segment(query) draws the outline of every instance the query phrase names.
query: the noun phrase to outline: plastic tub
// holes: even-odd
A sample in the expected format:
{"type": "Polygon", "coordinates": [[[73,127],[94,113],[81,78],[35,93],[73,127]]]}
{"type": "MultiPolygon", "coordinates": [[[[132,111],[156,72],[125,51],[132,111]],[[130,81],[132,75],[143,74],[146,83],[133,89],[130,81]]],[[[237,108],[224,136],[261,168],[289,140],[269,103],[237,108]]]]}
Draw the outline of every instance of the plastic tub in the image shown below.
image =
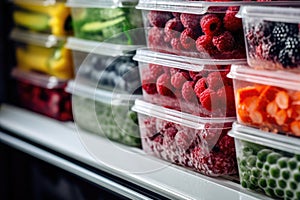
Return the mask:
{"type": "Polygon", "coordinates": [[[72,120],[72,116],[71,99],[69,94],[64,91],[67,82],[50,76],[44,75],[34,72],[28,72],[15,68],[12,72],[12,76],[16,81],[16,95],[17,93],[16,103],[20,106],[49,117],[62,121],[68,121],[72,120]]]}
{"type": "Polygon", "coordinates": [[[76,80],[89,85],[107,90],[121,93],[138,94],[142,94],[137,62],[132,60],[135,50],[140,46],[130,45],[121,45],[102,43],[86,40],[75,38],[68,38],[66,47],[72,50],[74,63],[76,72],[76,80]]]}
{"type": "Polygon", "coordinates": [[[139,96],[119,94],[97,89],[71,81],[69,81],[66,91],[72,94],[72,105],[74,120],[77,126],[84,130],[91,132],[117,142],[132,146],[137,146],[138,148],[141,144],[137,119],[137,113],[131,111],[131,107],[134,103],[134,100],[139,96]]]}
{"type": "Polygon", "coordinates": [[[299,199],[300,195],[300,147],[300,141],[279,135],[265,134],[263,138],[261,131],[253,128],[243,126],[238,124],[234,124],[232,129],[229,133],[229,135],[235,138],[236,149],[241,186],[250,190],[260,192],[277,199],[299,199]]]}
{"type": "Polygon", "coordinates": [[[120,44],[132,44],[135,37],[127,33],[128,30],[137,28],[142,27],[142,19],[141,12],[135,9],[135,6],[138,0],[119,0],[115,1],[111,0],[96,0],[92,1],[76,0],[68,0],[67,5],[71,7],[72,18],[75,37],[92,40],[99,41],[106,41],[111,38],[116,36],[123,32],[124,32],[123,37],[119,37],[113,42],[120,44]]]}
{"type": "Polygon", "coordinates": [[[159,105],[195,115],[213,117],[235,116],[235,107],[232,80],[226,77],[226,76],[230,69],[232,63],[246,63],[246,60],[221,60],[199,59],[156,52],[146,49],[138,49],[134,59],[135,60],[139,61],[139,67],[142,84],[143,94],[145,100],[159,105]]]}
{"type": "Polygon", "coordinates": [[[13,13],[13,19],[16,26],[22,28],[29,30],[38,32],[51,34],[59,36],[68,35],[72,33],[72,27],[71,23],[70,9],[66,7],[64,1],[55,0],[49,1],[51,0],[12,0],[15,6],[13,13]]]}
{"type": "Polygon", "coordinates": [[[232,66],[231,71],[228,76],[233,79],[235,97],[237,116],[238,121],[243,124],[255,127],[267,131],[300,137],[300,87],[299,75],[292,73],[280,71],[255,70],[244,66],[232,66]]]}
{"type": "Polygon", "coordinates": [[[299,29],[300,23],[300,10],[295,8],[288,8],[282,9],[282,7],[254,7],[246,6],[241,9],[239,15],[242,16],[244,29],[248,62],[250,66],[257,69],[284,70],[290,70],[300,73],[300,33],[299,29]]]}
{"type": "Polygon", "coordinates": [[[176,164],[183,166],[209,176],[217,176],[233,174],[237,172],[234,143],[233,139],[226,134],[231,128],[234,118],[210,119],[198,117],[145,102],[141,100],[136,100],[133,110],[137,112],[142,142],[142,148],[146,153],[176,164]]]}
{"type": "Polygon", "coordinates": [[[65,48],[65,38],[61,37],[57,37],[52,35],[32,33],[27,31],[23,31],[18,29],[14,29],[11,33],[10,37],[15,41],[16,47],[16,60],[18,67],[27,70],[37,71],[43,73],[50,75],[55,76],[62,79],[68,79],[73,78],[73,67],[71,51],[65,48]]]}
{"type": "MultiPolygon", "coordinates": [[[[235,17],[241,5],[257,5],[258,2],[233,1],[229,2],[182,1],[146,0],[140,0],[137,8],[142,10],[143,14],[144,26],[146,30],[147,45],[152,48],[155,48],[159,51],[166,51],[178,54],[192,57],[205,58],[229,59],[238,58],[246,58],[243,34],[242,20],[235,17]]],[[[259,2],[259,5],[292,5],[296,2],[259,2]]]]}

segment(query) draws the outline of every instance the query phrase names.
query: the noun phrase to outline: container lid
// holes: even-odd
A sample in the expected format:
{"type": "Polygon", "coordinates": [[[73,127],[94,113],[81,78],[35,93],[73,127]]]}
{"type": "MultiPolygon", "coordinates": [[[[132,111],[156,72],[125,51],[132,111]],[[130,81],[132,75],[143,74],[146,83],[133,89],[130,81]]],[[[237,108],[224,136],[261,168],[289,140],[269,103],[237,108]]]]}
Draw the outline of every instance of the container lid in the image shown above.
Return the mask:
{"type": "MultiPolygon", "coordinates": [[[[146,102],[140,99],[136,99],[135,102],[134,107],[133,105],[132,110],[138,113],[158,118],[164,120],[165,120],[195,129],[203,129],[205,128],[207,124],[219,124],[230,123],[236,120],[234,117],[222,118],[210,118],[200,117],[175,110],[156,105],[146,102]]],[[[225,127],[217,127],[219,128],[214,128],[217,129],[222,129],[225,127]]]]}
{"type": "Polygon", "coordinates": [[[15,41],[31,44],[45,47],[49,48],[61,46],[65,41],[65,38],[63,37],[58,37],[53,35],[40,33],[33,33],[29,31],[21,30],[16,28],[12,30],[10,34],[10,38],[15,41]]]}
{"type": "Polygon", "coordinates": [[[210,1],[212,2],[206,1],[187,1],[177,0],[173,1],[167,0],[139,0],[139,2],[137,6],[136,7],[137,9],[150,10],[166,11],[173,12],[178,12],[196,14],[203,14],[211,10],[211,11],[215,13],[220,12],[225,12],[229,6],[255,5],[273,5],[271,6],[278,5],[289,5],[287,6],[296,5],[300,5],[300,1],[277,1],[267,2],[245,1],[226,1],[220,2],[210,1]],[[221,8],[223,7],[224,9],[221,8]]]}
{"type": "Polygon", "coordinates": [[[221,70],[216,68],[210,66],[214,66],[221,65],[242,64],[246,64],[246,60],[244,59],[227,59],[223,60],[219,59],[201,59],[171,54],[162,53],[154,51],[148,48],[142,48],[137,50],[136,55],[132,58],[135,60],[141,62],[149,63],[166,66],[170,67],[174,67],[185,70],[193,71],[212,70],[216,70],[220,71],[221,70]]]}
{"type": "Polygon", "coordinates": [[[87,0],[89,1],[83,0],[67,0],[67,4],[66,5],[70,7],[76,7],[95,8],[109,8],[126,7],[135,7],[138,2],[138,0],[87,0]]]}
{"type": "Polygon", "coordinates": [[[297,138],[290,137],[263,131],[256,128],[254,128],[246,126],[239,124],[237,122],[233,122],[232,130],[227,134],[237,139],[243,140],[257,144],[280,150],[298,154],[300,153],[300,140],[297,138]]]}
{"type": "Polygon", "coordinates": [[[17,80],[21,81],[25,81],[32,84],[40,87],[49,89],[62,88],[66,85],[67,81],[65,80],[59,79],[53,76],[51,76],[43,74],[36,72],[22,70],[18,68],[14,68],[11,73],[11,76],[17,80]]]}
{"type": "Polygon", "coordinates": [[[137,45],[121,45],[109,43],[92,41],[90,40],[79,39],[74,37],[68,37],[66,47],[72,50],[80,51],[88,53],[92,53],[101,55],[112,56],[112,57],[119,56],[134,55],[136,49],[142,46],[137,45]]]}
{"type": "Polygon", "coordinates": [[[295,90],[299,90],[300,88],[300,83],[299,74],[283,71],[277,70],[279,71],[261,70],[256,70],[247,66],[243,65],[233,65],[232,64],[230,72],[226,75],[230,78],[231,78],[244,81],[256,83],[267,85],[275,86],[288,89],[295,90]]]}
{"type": "Polygon", "coordinates": [[[27,1],[23,0],[10,0],[14,3],[25,4],[30,4],[42,6],[51,6],[56,4],[57,3],[62,3],[60,2],[64,3],[66,1],[64,0],[25,0],[27,1]]]}
{"type": "MultiPolygon", "coordinates": [[[[238,14],[235,16],[243,18],[254,17],[264,20],[275,21],[283,22],[300,23],[300,9],[294,8],[286,8],[282,9],[282,7],[269,7],[249,6],[243,6],[240,10],[238,14]]],[[[299,1],[294,1],[294,2],[298,2],[298,6],[299,5],[299,1]]],[[[290,3],[294,3],[293,2],[289,2],[289,5],[291,5],[290,3]]]]}
{"type": "Polygon", "coordinates": [[[140,98],[141,98],[141,95],[122,94],[104,90],[98,88],[94,88],[90,86],[74,81],[69,81],[65,90],[69,93],[74,95],[81,96],[86,98],[93,99],[96,101],[101,102],[108,104],[117,105],[123,104],[130,101],[134,102],[135,99],[140,98]]]}

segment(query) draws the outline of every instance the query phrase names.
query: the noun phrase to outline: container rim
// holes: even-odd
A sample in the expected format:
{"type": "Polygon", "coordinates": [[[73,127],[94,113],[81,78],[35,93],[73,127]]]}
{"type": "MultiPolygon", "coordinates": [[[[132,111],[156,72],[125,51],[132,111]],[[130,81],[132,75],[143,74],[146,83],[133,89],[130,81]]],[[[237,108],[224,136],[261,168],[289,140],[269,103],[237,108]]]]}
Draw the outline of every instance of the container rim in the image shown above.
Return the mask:
{"type": "MultiPolygon", "coordinates": [[[[135,102],[134,107],[133,105],[132,110],[138,113],[158,118],[176,123],[181,124],[188,127],[196,129],[201,129],[205,128],[205,124],[210,123],[208,124],[230,123],[235,121],[236,120],[234,117],[220,118],[206,118],[193,115],[185,113],[175,110],[156,105],[145,101],[140,99],[136,99],[135,102]]],[[[225,129],[223,128],[212,128],[215,129],[225,129]]]]}
{"type": "MultiPolygon", "coordinates": [[[[183,56],[158,52],[156,51],[152,51],[151,49],[147,48],[139,48],[136,53],[136,55],[132,58],[135,60],[141,62],[149,63],[166,66],[170,67],[174,67],[185,70],[194,71],[201,71],[205,69],[205,66],[210,65],[216,65],[214,66],[221,65],[242,64],[246,64],[246,59],[227,59],[222,60],[218,59],[202,59],[183,56]]],[[[209,69],[212,70],[222,71],[216,67],[216,69],[209,69]]]]}
{"type": "MultiPolygon", "coordinates": [[[[282,9],[282,7],[274,7],[270,8],[270,7],[250,6],[242,6],[238,13],[237,13],[236,17],[243,18],[250,18],[248,17],[254,18],[258,18],[261,20],[265,20],[276,21],[285,22],[300,23],[300,9],[294,8],[288,8],[282,9]]],[[[297,2],[293,5],[299,5],[300,3],[300,2],[294,1],[297,2]]]]}
{"type": "Polygon", "coordinates": [[[69,7],[74,7],[93,8],[110,8],[127,7],[134,7],[137,5],[138,1],[139,0],[91,0],[87,1],[83,0],[67,0],[67,1],[66,5],[69,7]]]}
{"type": "Polygon", "coordinates": [[[27,4],[32,4],[42,6],[52,6],[58,3],[65,3],[65,0],[25,0],[27,1],[21,0],[9,0],[14,3],[27,4]]]}
{"type": "Polygon", "coordinates": [[[60,37],[49,34],[37,33],[33,33],[29,31],[21,30],[17,28],[14,28],[10,33],[10,39],[14,40],[14,41],[41,46],[48,48],[57,47],[61,46],[66,40],[66,38],[64,37],[60,37]]]}
{"type": "Polygon", "coordinates": [[[256,83],[267,85],[270,85],[279,87],[294,90],[299,90],[300,81],[299,78],[299,74],[297,74],[285,71],[280,70],[276,71],[264,70],[256,70],[249,67],[245,65],[232,65],[230,71],[227,75],[227,77],[234,79],[239,80],[256,83]]]}
{"type": "Polygon", "coordinates": [[[129,101],[133,101],[138,98],[141,98],[141,95],[135,95],[116,93],[104,90],[98,88],[94,88],[90,86],[80,83],[79,83],[74,80],[70,80],[72,81],[69,81],[66,88],[65,87],[65,91],[73,95],[73,94],[91,99],[93,99],[99,102],[108,103],[106,104],[110,103],[113,105],[119,105],[125,102],[129,101]]]}
{"type": "Polygon", "coordinates": [[[30,71],[26,71],[15,67],[11,72],[11,76],[17,80],[22,81],[26,81],[34,85],[44,88],[50,89],[63,88],[67,83],[67,81],[66,80],[58,79],[57,77],[51,76],[44,74],[39,73],[30,71]]]}
{"type": "Polygon", "coordinates": [[[66,48],[73,50],[102,55],[115,57],[118,56],[133,56],[135,53],[136,49],[140,48],[142,46],[140,45],[122,45],[95,41],[76,38],[74,37],[68,37],[67,39],[66,48]]]}
{"type": "MultiPolygon", "coordinates": [[[[224,7],[234,6],[253,5],[257,5],[258,2],[233,1],[219,2],[194,1],[188,1],[176,0],[172,1],[164,0],[139,0],[139,2],[137,6],[136,7],[137,9],[148,10],[166,11],[171,12],[180,12],[194,14],[203,14],[209,11],[209,7],[224,7]]],[[[273,1],[271,2],[259,2],[259,5],[263,6],[264,5],[273,5],[271,6],[280,5],[300,5],[300,3],[296,1],[273,1]]],[[[216,12],[215,13],[219,12],[223,13],[227,10],[221,10],[217,11],[213,10],[212,12],[216,12]]]]}
{"type": "Polygon", "coordinates": [[[234,122],[232,126],[232,128],[228,133],[228,135],[237,139],[243,140],[271,148],[278,149],[292,153],[300,153],[300,141],[298,138],[290,137],[263,131],[256,128],[249,127],[241,124],[234,122]]]}

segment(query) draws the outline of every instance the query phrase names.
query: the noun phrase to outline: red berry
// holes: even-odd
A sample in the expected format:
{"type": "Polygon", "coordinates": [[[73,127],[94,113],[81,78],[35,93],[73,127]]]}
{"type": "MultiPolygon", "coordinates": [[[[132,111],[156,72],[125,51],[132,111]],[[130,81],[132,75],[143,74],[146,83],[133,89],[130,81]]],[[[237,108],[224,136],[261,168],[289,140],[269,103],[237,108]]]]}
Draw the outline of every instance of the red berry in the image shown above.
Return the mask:
{"type": "Polygon", "coordinates": [[[183,84],[187,81],[187,79],[184,75],[184,72],[177,72],[173,75],[172,75],[171,79],[171,83],[175,88],[180,89],[181,89],[183,84]]]}
{"type": "Polygon", "coordinates": [[[226,108],[226,115],[229,116],[234,116],[235,114],[235,100],[233,88],[232,86],[225,86],[221,88],[217,91],[217,93],[220,105],[221,106],[224,108],[226,108]]]}
{"type": "Polygon", "coordinates": [[[213,36],[214,35],[218,34],[219,30],[220,32],[221,24],[222,24],[220,19],[219,19],[217,15],[213,14],[208,14],[203,17],[202,18],[200,22],[200,26],[201,26],[203,32],[207,35],[213,36]]]}
{"type": "Polygon", "coordinates": [[[172,14],[175,18],[180,19],[180,17],[181,13],[176,12],[172,12],[172,14]]]}
{"type": "Polygon", "coordinates": [[[202,106],[208,110],[210,111],[217,106],[217,102],[216,101],[218,98],[217,93],[213,90],[209,88],[207,88],[207,89],[203,91],[200,95],[199,100],[202,106]]]}
{"type": "Polygon", "coordinates": [[[151,25],[154,26],[162,28],[165,27],[166,22],[174,16],[172,14],[168,12],[156,11],[153,10],[148,13],[148,19],[151,25]]]}
{"type": "Polygon", "coordinates": [[[171,46],[172,46],[174,50],[180,51],[184,49],[183,48],[182,46],[179,38],[172,38],[171,41],[171,46]]]}
{"type": "Polygon", "coordinates": [[[176,18],[172,18],[174,19],[171,19],[167,22],[165,26],[164,31],[166,35],[166,37],[171,39],[179,36],[183,29],[183,25],[182,25],[180,20],[176,18]]]}
{"type": "Polygon", "coordinates": [[[215,53],[217,49],[216,48],[213,44],[212,41],[212,36],[208,35],[201,35],[203,36],[199,36],[196,41],[196,47],[198,51],[202,53],[206,53],[210,55],[214,54],[214,51],[215,53]]]}
{"type": "Polygon", "coordinates": [[[180,19],[182,23],[185,28],[197,29],[199,26],[199,24],[201,17],[200,15],[190,14],[186,13],[182,13],[180,16],[180,19]]]}
{"type": "Polygon", "coordinates": [[[237,31],[242,29],[242,21],[241,19],[236,17],[237,11],[235,11],[227,10],[225,15],[223,19],[223,24],[226,30],[233,32],[237,31]]]}
{"type": "Polygon", "coordinates": [[[235,46],[235,42],[234,38],[230,32],[229,31],[225,31],[225,32],[217,36],[214,36],[213,39],[213,43],[217,48],[220,52],[226,52],[231,51],[233,50],[235,46]]]}
{"type": "Polygon", "coordinates": [[[148,41],[149,47],[158,48],[162,48],[164,45],[164,33],[163,29],[157,27],[153,27],[149,30],[148,35],[148,41]]]}
{"type": "Polygon", "coordinates": [[[196,102],[197,100],[193,87],[194,86],[194,82],[192,81],[186,81],[183,85],[181,90],[182,96],[186,101],[191,102],[196,102]]]}
{"type": "Polygon", "coordinates": [[[209,88],[216,91],[223,86],[224,86],[223,80],[220,72],[218,71],[214,72],[212,72],[208,74],[207,79],[207,83],[209,88]]]}
{"type": "Polygon", "coordinates": [[[175,136],[175,140],[177,148],[182,151],[187,151],[193,142],[194,138],[194,136],[185,130],[180,130],[180,132],[179,130],[175,136]]]}
{"type": "Polygon", "coordinates": [[[199,72],[189,71],[189,76],[190,76],[192,80],[196,81],[200,79],[201,77],[202,79],[202,72],[199,72]]]}
{"type": "Polygon", "coordinates": [[[163,66],[154,64],[150,63],[152,64],[149,64],[149,68],[152,76],[154,78],[160,77],[159,76],[164,73],[163,66]]]}
{"type": "Polygon", "coordinates": [[[142,80],[142,87],[144,91],[148,94],[155,94],[157,93],[156,84],[156,79],[151,75],[150,71],[147,71],[143,73],[142,80]]]}
{"type": "Polygon", "coordinates": [[[208,88],[207,85],[206,78],[203,78],[199,79],[196,83],[194,87],[194,91],[197,96],[200,97],[202,92],[206,89],[208,88]]]}
{"type": "Polygon", "coordinates": [[[192,50],[195,49],[195,41],[197,38],[199,34],[195,31],[193,29],[187,28],[181,33],[180,37],[180,41],[183,47],[188,50],[192,50]]]}
{"type": "Polygon", "coordinates": [[[171,138],[172,139],[173,139],[178,131],[174,126],[173,126],[166,128],[166,130],[164,132],[164,136],[167,136],[171,138]]]}
{"type": "Polygon", "coordinates": [[[170,77],[169,75],[164,73],[165,74],[160,75],[157,80],[156,83],[156,88],[158,92],[160,95],[173,97],[174,95],[172,91],[172,86],[170,81],[170,77]]]}

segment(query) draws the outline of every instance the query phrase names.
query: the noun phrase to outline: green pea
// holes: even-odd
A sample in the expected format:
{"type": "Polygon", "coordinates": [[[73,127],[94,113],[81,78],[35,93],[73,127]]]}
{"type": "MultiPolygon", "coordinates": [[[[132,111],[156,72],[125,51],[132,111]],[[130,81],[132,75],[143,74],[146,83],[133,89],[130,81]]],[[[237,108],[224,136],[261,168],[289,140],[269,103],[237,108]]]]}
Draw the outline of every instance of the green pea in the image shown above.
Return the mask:
{"type": "Polygon", "coordinates": [[[288,159],[284,157],[283,157],[279,159],[278,159],[277,163],[280,168],[286,168],[288,164],[286,163],[288,163],[288,159]]]}
{"type": "Polygon", "coordinates": [[[242,159],[244,160],[241,160],[240,164],[241,166],[245,166],[246,167],[247,166],[247,162],[246,159],[242,159]]]}
{"type": "Polygon", "coordinates": [[[281,179],[278,181],[278,183],[279,187],[283,189],[285,189],[287,186],[287,184],[285,180],[281,179]]]}
{"type": "Polygon", "coordinates": [[[288,170],[282,170],[281,175],[285,180],[288,180],[290,177],[290,171],[288,170]]]}
{"type": "Polygon", "coordinates": [[[267,188],[264,190],[267,195],[271,197],[275,196],[274,190],[270,188],[267,188]]]}
{"type": "Polygon", "coordinates": [[[296,190],[297,188],[297,183],[293,182],[290,182],[289,185],[292,190],[296,190]]]}
{"type": "Polygon", "coordinates": [[[262,174],[264,177],[269,177],[269,175],[270,175],[268,171],[263,171],[262,174]]]}
{"type": "Polygon", "coordinates": [[[288,165],[291,170],[293,170],[297,168],[297,163],[296,159],[293,158],[288,161],[288,165]]]}
{"type": "Polygon", "coordinates": [[[244,173],[244,174],[243,178],[247,180],[249,180],[250,176],[248,173],[244,173]]]}
{"type": "Polygon", "coordinates": [[[241,183],[242,187],[247,188],[248,188],[248,184],[247,181],[243,180],[241,183]]]}
{"type": "Polygon", "coordinates": [[[258,152],[257,157],[261,162],[265,162],[267,158],[268,155],[274,151],[268,149],[264,149],[262,150],[261,150],[258,152]]]}
{"type": "Polygon", "coordinates": [[[294,175],[294,179],[296,182],[300,182],[300,173],[295,173],[294,175]]]}
{"type": "Polygon", "coordinates": [[[247,160],[247,165],[250,167],[254,167],[256,164],[257,157],[252,155],[253,156],[249,156],[247,160]]]}
{"type": "Polygon", "coordinates": [[[266,188],[267,187],[267,183],[266,179],[262,179],[264,178],[260,179],[258,182],[258,185],[262,188],[266,188]]]}
{"type": "Polygon", "coordinates": [[[267,162],[270,164],[275,164],[280,157],[281,159],[282,155],[281,154],[274,152],[270,154],[267,156],[267,162]]]}
{"type": "Polygon", "coordinates": [[[265,163],[263,167],[263,169],[268,171],[270,169],[270,165],[269,165],[265,163]]]}
{"type": "Polygon", "coordinates": [[[248,188],[252,190],[255,190],[256,188],[257,187],[253,184],[249,183],[248,188]]]}
{"type": "Polygon", "coordinates": [[[300,192],[296,192],[296,199],[299,200],[300,200],[300,192]]]}
{"type": "Polygon", "coordinates": [[[286,190],[285,193],[286,196],[292,198],[294,197],[294,195],[292,191],[288,190],[286,190]]]}
{"type": "Polygon", "coordinates": [[[272,188],[275,188],[277,186],[276,182],[277,181],[273,179],[269,179],[268,181],[267,179],[267,185],[272,188]]]}
{"type": "Polygon", "coordinates": [[[300,154],[295,154],[295,156],[293,156],[297,159],[296,160],[300,162],[300,154]]]}
{"type": "Polygon", "coordinates": [[[252,149],[248,147],[244,147],[243,150],[243,155],[248,156],[253,154],[253,150],[252,149]]]}
{"type": "Polygon", "coordinates": [[[256,168],[252,168],[251,170],[251,174],[255,177],[258,178],[260,175],[260,170],[256,168]]]}
{"type": "Polygon", "coordinates": [[[256,163],[256,167],[260,169],[264,168],[263,167],[263,165],[264,163],[258,160],[256,163]]]}
{"type": "Polygon", "coordinates": [[[276,166],[272,166],[270,169],[270,175],[275,178],[279,178],[280,176],[280,169],[276,166]]]}
{"type": "Polygon", "coordinates": [[[255,177],[251,175],[250,178],[250,183],[254,185],[258,185],[258,179],[255,177]]]}
{"type": "Polygon", "coordinates": [[[284,195],[284,191],[281,189],[275,189],[275,195],[279,197],[283,197],[284,195]]]}

